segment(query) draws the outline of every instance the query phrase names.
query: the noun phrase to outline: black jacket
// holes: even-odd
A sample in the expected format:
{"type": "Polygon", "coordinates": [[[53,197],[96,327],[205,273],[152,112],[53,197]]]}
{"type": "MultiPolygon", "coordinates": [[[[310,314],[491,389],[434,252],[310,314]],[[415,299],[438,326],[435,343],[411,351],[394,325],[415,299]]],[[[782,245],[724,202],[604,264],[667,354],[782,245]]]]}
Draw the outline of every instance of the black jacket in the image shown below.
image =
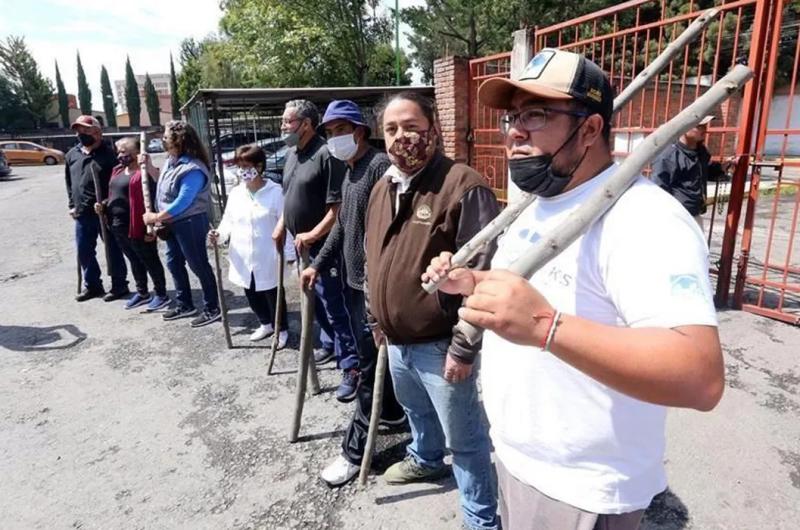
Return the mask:
{"type": "Polygon", "coordinates": [[[698,145],[697,149],[692,149],[678,142],[667,148],[652,164],[652,180],[663,189],[675,197],[688,211],[693,217],[705,213],[706,188],[709,176],[718,178],[722,171],[721,165],[717,163],[712,163],[710,154],[703,144],[698,145]]]}
{"type": "Polygon", "coordinates": [[[118,164],[115,149],[108,143],[104,141],[90,153],[85,155],[79,144],[69,150],[65,156],[65,179],[68,198],[68,205],[70,209],[75,208],[77,216],[87,212],[94,212],[93,206],[96,201],[95,188],[89,165],[94,162],[99,166],[97,170],[101,189],[100,198],[108,197],[108,187],[112,169],[118,164]]]}

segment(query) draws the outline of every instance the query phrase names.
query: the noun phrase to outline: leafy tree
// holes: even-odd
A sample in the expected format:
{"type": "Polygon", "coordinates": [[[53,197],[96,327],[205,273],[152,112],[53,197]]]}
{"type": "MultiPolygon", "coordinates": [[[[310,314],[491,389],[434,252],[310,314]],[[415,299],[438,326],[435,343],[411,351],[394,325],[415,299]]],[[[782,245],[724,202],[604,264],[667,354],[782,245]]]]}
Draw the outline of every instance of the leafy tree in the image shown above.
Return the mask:
{"type": "Polygon", "coordinates": [[[126,60],[125,97],[126,106],[129,118],[129,124],[133,127],[140,127],[141,104],[138,86],[130,61],[129,56],[126,60]]]}
{"type": "Polygon", "coordinates": [[[106,116],[106,122],[109,127],[117,127],[116,114],[116,107],[108,74],[105,66],[101,66],[101,90],[103,101],[104,112],[106,116]]]}
{"type": "Polygon", "coordinates": [[[223,3],[224,12],[220,25],[224,39],[218,43],[232,60],[231,65],[241,76],[239,80],[244,86],[304,86],[367,85],[374,79],[393,79],[394,63],[378,60],[373,56],[385,54],[386,46],[391,46],[392,31],[390,20],[377,14],[378,1],[372,0],[320,0],[316,2],[291,2],[287,0],[229,0],[223,3]],[[374,70],[379,67],[387,68],[389,72],[381,73],[374,70]]]}
{"type": "Polygon", "coordinates": [[[3,91],[14,94],[0,98],[0,107],[5,107],[5,112],[9,112],[15,123],[23,122],[29,126],[38,128],[47,121],[47,110],[54,94],[52,83],[42,75],[35,60],[25,44],[24,37],[8,36],[5,42],[0,42],[0,77],[3,81],[3,91]],[[6,97],[10,97],[9,101],[2,101],[6,97]]]}
{"type": "Polygon", "coordinates": [[[79,53],[77,53],[77,67],[78,89],[78,100],[81,113],[85,115],[91,115],[92,107],[92,97],[90,88],[89,88],[81,61],[79,53]]]}
{"type": "Polygon", "coordinates": [[[60,73],[58,65],[56,60],[55,64],[57,96],[59,115],[63,127],[69,127],[70,125],[68,102],[68,98],[60,73]]]}
{"type": "Polygon", "coordinates": [[[172,54],[170,52],[170,85],[171,107],[171,111],[173,119],[181,119],[180,109],[180,105],[178,97],[178,84],[176,76],[172,54]]]}
{"type": "Polygon", "coordinates": [[[146,108],[152,126],[160,126],[160,106],[157,92],[148,73],[146,73],[144,87],[146,108]]]}
{"type": "Polygon", "coordinates": [[[0,130],[11,130],[21,128],[26,128],[31,126],[30,117],[21,99],[17,96],[9,80],[4,76],[0,76],[0,130]]]}
{"type": "Polygon", "coordinates": [[[178,77],[178,87],[177,91],[179,100],[184,102],[188,101],[197,89],[201,86],[202,80],[202,74],[200,66],[200,59],[203,53],[201,44],[193,39],[189,38],[183,40],[180,46],[179,63],[181,66],[181,71],[178,77]]]}

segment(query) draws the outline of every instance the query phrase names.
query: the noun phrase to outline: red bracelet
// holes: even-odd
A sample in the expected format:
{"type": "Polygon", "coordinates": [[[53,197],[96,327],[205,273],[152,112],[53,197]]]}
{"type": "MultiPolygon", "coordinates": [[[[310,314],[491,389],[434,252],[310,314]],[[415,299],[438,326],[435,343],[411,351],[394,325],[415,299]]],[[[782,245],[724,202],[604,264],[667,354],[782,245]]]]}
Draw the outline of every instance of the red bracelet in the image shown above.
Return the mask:
{"type": "Polygon", "coordinates": [[[552,329],[556,315],[555,310],[549,314],[549,322],[547,328],[547,333],[545,333],[541,342],[540,349],[544,350],[547,344],[547,339],[550,334],[550,330],[552,329]]]}

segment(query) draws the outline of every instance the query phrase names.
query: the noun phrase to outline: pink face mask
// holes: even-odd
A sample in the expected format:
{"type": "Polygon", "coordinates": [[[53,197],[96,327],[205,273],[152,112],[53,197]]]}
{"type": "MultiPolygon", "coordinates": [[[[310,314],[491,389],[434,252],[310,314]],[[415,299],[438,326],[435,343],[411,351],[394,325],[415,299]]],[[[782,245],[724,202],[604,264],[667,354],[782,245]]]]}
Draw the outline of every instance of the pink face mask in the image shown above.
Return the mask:
{"type": "Polygon", "coordinates": [[[407,174],[414,174],[423,168],[430,159],[434,152],[436,145],[436,137],[433,129],[419,132],[415,131],[406,131],[396,138],[387,153],[392,163],[403,172],[407,174]]]}

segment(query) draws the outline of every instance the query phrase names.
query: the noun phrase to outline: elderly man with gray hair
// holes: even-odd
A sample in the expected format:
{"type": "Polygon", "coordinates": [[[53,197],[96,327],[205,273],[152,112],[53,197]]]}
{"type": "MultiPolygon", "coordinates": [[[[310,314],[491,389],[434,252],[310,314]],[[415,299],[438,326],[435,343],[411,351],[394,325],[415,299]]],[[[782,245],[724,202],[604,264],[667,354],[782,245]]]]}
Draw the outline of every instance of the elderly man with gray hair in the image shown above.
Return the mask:
{"type": "MultiPolygon", "coordinates": [[[[342,198],[341,188],[345,170],[344,164],[331,155],[324,139],[317,134],[320,117],[317,107],[308,100],[294,100],[286,103],[281,130],[286,144],[291,148],[286,155],[283,179],[285,201],[284,213],[273,234],[273,238],[279,247],[283,245],[285,230],[291,232],[299,252],[306,251],[312,261],[317,256],[335,222],[342,198]]],[[[316,362],[322,363],[335,356],[344,376],[335,396],[341,403],[354,400],[359,382],[359,362],[354,327],[346,307],[346,292],[348,288],[341,263],[341,256],[335,256],[319,273],[319,279],[315,285],[317,300],[315,306],[316,318],[321,329],[321,349],[314,353],[316,362]]]]}

